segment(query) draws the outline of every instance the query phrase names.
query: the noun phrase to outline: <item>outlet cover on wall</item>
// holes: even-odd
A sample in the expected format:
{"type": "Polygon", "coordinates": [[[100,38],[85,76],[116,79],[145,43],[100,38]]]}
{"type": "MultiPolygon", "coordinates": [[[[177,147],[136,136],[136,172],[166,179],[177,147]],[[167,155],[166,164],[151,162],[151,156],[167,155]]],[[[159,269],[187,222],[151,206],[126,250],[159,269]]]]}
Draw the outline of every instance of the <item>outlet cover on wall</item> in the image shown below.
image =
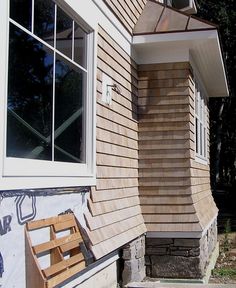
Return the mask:
{"type": "Polygon", "coordinates": [[[103,73],[102,76],[102,101],[107,104],[110,105],[111,105],[112,101],[113,82],[113,81],[107,74],[103,73]]]}

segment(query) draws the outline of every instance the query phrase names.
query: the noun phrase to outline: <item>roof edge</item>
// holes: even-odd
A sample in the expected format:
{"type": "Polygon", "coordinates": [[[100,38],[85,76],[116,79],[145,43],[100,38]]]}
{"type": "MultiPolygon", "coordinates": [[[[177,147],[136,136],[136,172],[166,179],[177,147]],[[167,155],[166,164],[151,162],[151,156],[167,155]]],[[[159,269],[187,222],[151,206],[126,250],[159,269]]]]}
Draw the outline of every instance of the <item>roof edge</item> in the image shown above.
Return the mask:
{"type": "MultiPolygon", "coordinates": [[[[199,22],[199,27],[204,26],[203,24],[210,26],[211,27],[204,27],[200,28],[202,30],[218,28],[218,25],[215,24],[211,22],[195,16],[194,15],[190,15],[173,7],[163,4],[154,0],[148,0],[133,30],[133,35],[148,33],[157,33],[155,34],[162,33],[180,31],[180,30],[181,29],[176,30],[175,31],[173,27],[168,27],[168,25],[172,25],[171,21],[167,22],[167,18],[164,14],[169,12],[167,11],[171,11],[178,14],[171,15],[174,16],[183,15],[182,17],[182,22],[183,20],[183,16],[185,17],[186,24],[184,28],[181,31],[195,30],[199,29],[199,28],[193,29],[195,28],[191,28],[192,25],[195,27],[196,23],[191,25],[190,23],[192,18],[195,21],[199,22]],[[147,30],[149,29],[153,29],[155,31],[150,31],[142,33],[143,32],[135,32],[136,28],[138,30],[142,30],[143,24],[148,23],[152,22],[152,28],[149,27],[143,28],[147,30]],[[155,8],[159,7],[162,11],[158,11],[159,15],[157,13],[157,18],[155,18],[155,14],[152,13],[153,8],[157,7],[155,8]],[[163,22],[164,22],[166,23],[163,23],[159,24],[164,16],[163,22]],[[160,30],[161,31],[158,31],[159,25],[161,25],[160,30]],[[169,28],[172,28],[172,30],[168,31],[169,28]],[[189,28],[189,24],[190,25],[190,30],[189,28]],[[166,29],[165,31],[162,29],[166,29]]],[[[173,19],[175,17],[170,17],[171,20],[171,18],[173,19]]]]}

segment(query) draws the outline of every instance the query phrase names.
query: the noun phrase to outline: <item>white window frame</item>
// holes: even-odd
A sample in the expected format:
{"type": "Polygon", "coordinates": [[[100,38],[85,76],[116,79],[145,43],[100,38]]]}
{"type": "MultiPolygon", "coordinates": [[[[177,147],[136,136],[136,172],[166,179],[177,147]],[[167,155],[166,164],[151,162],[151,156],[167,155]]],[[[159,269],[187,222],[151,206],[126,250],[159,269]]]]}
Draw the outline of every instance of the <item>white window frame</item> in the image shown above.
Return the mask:
{"type": "Polygon", "coordinates": [[[199,77],[195,70],[194,81],[195,85],[194,102],[194,123],[195,145],[195,160],[203,164],[208,164],[208,114],[207,99],[208,99],[206,91],[202,82],[199,77]]]}
{"type": "Polygon", "coordinates": [[[0,14],[3,24],[0,30],[1,41],[0,44],[0,50],[3,51],[2,56],[0,56],[0,63],[2,68],[0,72],[0,77],[1,83],[5,84],[0,89],[2,97],[0,97],[0,174],[0,190],[34,188],[57,187],[77,186],[92,185],[96,185],[96,169],[95,126],[95,107],[96,103],[95,98],[95,82],[96,76],[95,53],[95,32],[87,22],[83,21],[83,18],[75,12],[79,8],[76,4],[74,8],[66,3],[68,1],[55,1],[63,10],[83,27],[88,33],[87,49],[88,53],[87,59],[88,59],[87,67],[88,73],[86,107],[86,117],[85,121],[86,131],[85,139],[86,155],[86,160],[84,164],[76,163],[55,162],[8,157],[6,157],[6,124],[7,114],[6,110],[7,106],[8,58],[9,32],[10,15],[9,14],[9,0],[2,0],[0,4],[0,14]]]}

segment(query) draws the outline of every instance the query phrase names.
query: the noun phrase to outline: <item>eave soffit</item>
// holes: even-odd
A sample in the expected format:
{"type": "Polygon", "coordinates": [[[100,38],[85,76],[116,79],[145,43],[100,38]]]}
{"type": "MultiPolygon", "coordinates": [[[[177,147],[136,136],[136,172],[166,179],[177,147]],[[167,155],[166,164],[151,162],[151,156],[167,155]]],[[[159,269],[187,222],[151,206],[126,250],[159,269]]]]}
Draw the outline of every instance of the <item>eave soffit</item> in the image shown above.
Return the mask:
{"type": "Polygon", "coordinates": [[[162,63],[166,62],[186,61],[187,56],[189,60],[189,53],[195,61],[200,74],[204,80],[206,88],[210,97],[221,97],[228,96],[229,92],[221,46],[219,39],[217,26],[211,23],[162,4],[153,0],[148,0],[146,5],[133,31],[133,46],[137,63],[142,64],[153,63],[153,59],[162,63]]]}

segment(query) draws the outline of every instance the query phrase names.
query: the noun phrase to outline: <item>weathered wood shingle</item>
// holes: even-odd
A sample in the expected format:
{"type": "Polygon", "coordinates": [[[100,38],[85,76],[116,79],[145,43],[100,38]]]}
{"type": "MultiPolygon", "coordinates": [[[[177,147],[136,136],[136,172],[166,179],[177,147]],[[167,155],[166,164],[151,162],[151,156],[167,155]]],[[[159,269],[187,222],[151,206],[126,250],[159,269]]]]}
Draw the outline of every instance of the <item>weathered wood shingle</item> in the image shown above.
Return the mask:
{"type": "Polygon", "coordinates": [[[186,62],[181,63],[172,63],[160,64],[140,65],[138,70],[139,80],[139,95],[138,99],[139,123],[139,189],[141,206],[147,228],[151,232],[198,232],[202,231],[216,215],[217,210],[211,195],[210,184],[209,166],[198,163],[195,159],[194,114],[194,88],[190,64],[186,62]]]}
{"type": "Polygon", "coordinates": [[[85,215],[88,228],[88,235],[92,244],[92,251],[97,259],[116,249],[128,242],[144,233],[146,229],[141,211],[138,188],[138,130],[137,107],[138,80],[137,77],[137,66],[119,45],[101,28],[99,28],[98,39],[97,84],[97,126],[96,130],[97,146],[97,153],[96,157],[97,165],[97,186],[92,188],[91,195],[91,199],[89,199],[89,209],[85,215]],[[119,87],[120,93],[112,92],[112,105],[107,105],[102,100],[102,84],[103,74],[108,75],[112,80],[119,87]]]}

